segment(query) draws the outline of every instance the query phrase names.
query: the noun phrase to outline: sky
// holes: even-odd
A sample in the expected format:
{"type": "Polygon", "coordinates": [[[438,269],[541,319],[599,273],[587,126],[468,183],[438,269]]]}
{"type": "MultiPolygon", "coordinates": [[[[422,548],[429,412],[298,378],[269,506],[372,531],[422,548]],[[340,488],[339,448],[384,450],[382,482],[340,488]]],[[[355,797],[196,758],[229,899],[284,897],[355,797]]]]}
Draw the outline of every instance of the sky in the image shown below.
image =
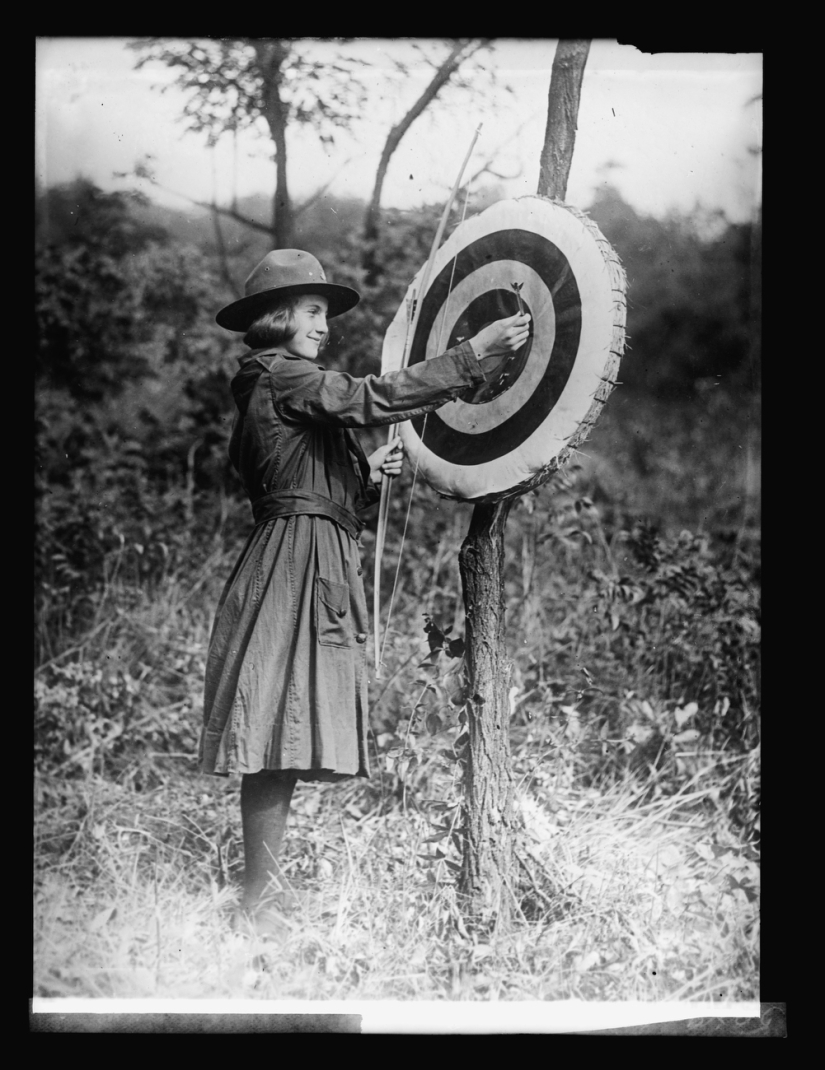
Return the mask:
{"type": "MultiPolygon", "coordinates": [[[[754,53],[643,53],[631,45],[595,39],[585,69],[573,163],[566,200],[586,209],[599,185],[609,181],[638,212],[660,216],[670,211],[720,210],[736,223],[749,219],[760,199],[762,56],[754,53]]],[[[184,95],[172,83],[174,74],[160,64],[134,70],[136,53],[126,48],[127,38],[41,38],[37,40],[36,173],[41,186],[59,184],[83,175],[107,190],[141,187],[153,200],[184,209],[188,198],[226,203],[234,194],[272,193],[275,173],[268,142],[250,133],[239,138],[235,152],[229,139],[211,151],[202,136],[186,133],[180,119],[184,95]],[[163,190],[134,178],[117,178],[148,156],[163,190]]],[[[483,126],[467,174],[473,174],[487,164],[507,179],[483,175],[476,184],[498,182],[505,197],[535,193],[546,119],[547,95],[556,41],[548,39],[502,39],[485,55],[466,93],[445,92],[409,130],[392,160],[381,202],[401,209],[445,200],[478,124],[483,126]],[[488,87],[487,71],[495,69],[496,87],[488,87]]],[[[367,113],[326,149],[307,128],[288,131],[290,192],[298,202],[332,180],[329,193],[368,199],[384,139],[433,75],[420,59],[403,83],[375,94],[367,113]]],[[[362,38],[346,47],[375,66],[376,85],[380,87],[394,57],[410,61],[417,55],[411,41],[362,38]]],[[[417,42],[434,52],[447,47],[438,41],[417,42]]],[[[311,46],[322,57],[329,46],[315,41],[311,46]]]]}

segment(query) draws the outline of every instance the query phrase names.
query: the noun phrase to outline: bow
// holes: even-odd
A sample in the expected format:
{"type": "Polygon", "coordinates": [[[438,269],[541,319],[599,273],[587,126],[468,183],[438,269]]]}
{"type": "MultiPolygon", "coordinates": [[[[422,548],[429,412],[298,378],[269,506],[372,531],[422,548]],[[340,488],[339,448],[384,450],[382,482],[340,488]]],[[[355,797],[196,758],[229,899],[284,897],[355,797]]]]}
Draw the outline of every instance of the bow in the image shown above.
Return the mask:
{"type": "MultiPolygon", "coordinates": [[[[381,654],[379,638],[380,578],[390,500],[389,494],[390,479],[382,473],[379,509],[375,549],[373,610],[376,677],[380,676],[381,654]]],[[[439,222],[417,294],[422,298],[427,292],[435,260],[452,207],[461,184],[464,172],[480,133],[482,124],[479,124],[463,161],[456,180],[439,222]]],[[[407,367],[410,340],[414,338],[420,314],[422,301],[417,299],[414,290],[408,313],[404,347],[400,368],[407,367]]],[[[399,436],[398,423],[390,427],[388,444],[393,443],[399,436]]]]}

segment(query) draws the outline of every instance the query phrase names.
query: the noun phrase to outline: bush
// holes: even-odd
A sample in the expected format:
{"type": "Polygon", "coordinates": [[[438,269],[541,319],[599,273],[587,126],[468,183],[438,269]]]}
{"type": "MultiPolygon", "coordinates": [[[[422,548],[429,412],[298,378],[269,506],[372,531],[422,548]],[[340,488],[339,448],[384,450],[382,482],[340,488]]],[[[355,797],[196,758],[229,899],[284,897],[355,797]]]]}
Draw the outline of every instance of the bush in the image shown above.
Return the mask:
{"type": "Polygon", "coordinates": [[[193,751],[197,744],[192,721],[182,703],[177,707],[159,709],[146,701],[146,687],[125,668],[102,669],[99,662],[81,660],[64,664],[50,664],[38,675],[35,685],[35,757],[39,774],[60,774],[62,778],[89,777],[94,773],[114,779],[131,763],[148,751],[167,752],[193,751]]]}

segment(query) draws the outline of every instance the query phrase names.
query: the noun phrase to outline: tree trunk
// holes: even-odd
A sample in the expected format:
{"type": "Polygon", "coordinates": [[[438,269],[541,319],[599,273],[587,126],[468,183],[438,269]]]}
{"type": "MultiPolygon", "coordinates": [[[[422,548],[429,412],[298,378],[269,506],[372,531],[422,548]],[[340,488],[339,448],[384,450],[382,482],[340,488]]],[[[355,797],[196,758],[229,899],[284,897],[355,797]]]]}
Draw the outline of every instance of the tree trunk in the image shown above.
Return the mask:
{"type": "Polygon", "coordinates": [[[510,674],[505,648],[504,531],[512,500],[476,505],[459,557],[466,617],[466,668],[468,687],[469,748],[465,789],[465,847],[460,885],[468,917],[484,922],[496,917],[506,921],[511,905],[505,882],[511,869],[511,835],[513,789],[510,763],[508,690],[510,674]]]}
{"type": "MultiPolygon", "coordinates": [[[[469,919],[494,919],[507,926],[513,902],[508,886],[512,860],[513,790],[509,742],[509,666],[506,661],[504,637],[505,602],[503,569],[505,524],[513,499],[475,506],[468,533],[459,555],[466,616],[467,715],[470,740],[466,771],[464,809],[466,837],[460,887],[469,919]]],[[[548,100],[548,118],[541,160],[538,194],[563,199],[571,166],[583,70],[589,50],[589,41],[560,41],[554,58],[548,100]]]]}
{"type": "Polygon", "coordinates": [[[294,220],[287,180],[287,158],[286,135],[288,109],[280,94],[280,87],[282,76],[282,66],[289,53],[288,46],[279,40],[255,42],[254,46],[264,85],[263,111],[275,147],[276,185],[273,201],[271,234],[275,248],[290,248],[293,243],[294,220]]]}
{"type": "Polygon", "coordinates": [[[281,112],[278,112],[276,122],[269,121],[276,148],[276,188],[273,200],[273,223],[272,228],[274,247],[280,249],[293,247],[294,222],[291,202],[287,182],[286,125],[281,112]]]}
{"type": "Polygon", "coordinates": [[[590,46],[590,40],[559,40],[552,68],[548,100],[548,113],[544,143],[540,159],[540,171],[537,192],[541,195],[561,200],[565,197],[572,160],[575,139],[583,73],[590,46]]]}

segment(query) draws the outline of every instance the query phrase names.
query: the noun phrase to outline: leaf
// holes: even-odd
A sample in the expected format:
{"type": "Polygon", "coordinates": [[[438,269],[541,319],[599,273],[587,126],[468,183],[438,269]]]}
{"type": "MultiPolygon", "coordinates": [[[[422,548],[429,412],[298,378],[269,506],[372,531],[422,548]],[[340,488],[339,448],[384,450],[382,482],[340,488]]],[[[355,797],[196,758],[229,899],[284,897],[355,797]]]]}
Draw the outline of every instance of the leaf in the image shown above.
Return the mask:
{"type": "Polygon", "coordinates": [[[115,905],[111,905],[98,913],[88,925],[88,931],[93,932],[98,931],[104,927],[107,923],[115,917],[117,909],[115,905]]]}
{"type": "Polygon", "coordinates": [[[414,966],[421,966],[426,963],[427,955],[427,945],[424,943],[420,943],[412,953],[409,960],[409,963],[414,966]]]}
{"type": "Polygon", "coordinates": [[[680,727],[698,712],[698,704],[693,702],[682,708],[678,708],[673,712],[677,727],[680,727]]]}
{"type": "Polygon", "coordinates": [[[669,844],[660,851],[658,856],[660,864],[666,868],[670,868],[679,864],[682,860],[682,854],[679,848],[673,844],[669,844]]]}
{"type": "Polygon", "coordinates": [[[431,618],[425,616],[425,630],[430,648],[431,652],[436,652],[444,647],[445,635],[435,624],[431,618]]]}
{"type": "Polygon", "coordinates": [[[440,717],[435,713],[430,713],[427,717],[425,721],[426,728],[430,735],[435,735],[443,729],[443,725],[440,717]]]}
{"type": "Polygon", "coordinates": [[[707,861],[712,861],[714,858],[714,852],[710,844],[703,843],[695,843],[694,849],[698,855],[707,861]]]}
{"type": "Polygon", "coordinates": [[[682,895],[677,885],[673,884],[668,889],[665,896],[665,903],[668,909],[671,913],[678,914],[682,912],[684,908],[682,899],[682,895]]]}
{"type": "Polygon", "coordinates": [[[574,965],[576,972],[583,973],[597,965],[601,962],[601,956],[598,951],[593,950],[577,958],[574,965]]]}
{"type": "Polygon", "coordinates": [[[758,892],[753,888],[743,882],[738,880],[733,875],[729,874],[725,876],[730,890],[743,892],[749,903],[756,901],[759,897],[758,892]]]}
{"type": "Polygon", "coordinates": [[[465,643],[463,638],[459,637],[450,641],[447,647],[447,652],[450,657],[457,658],[463,657],[465,650],[465,643]]]}
{"type": "Polygon", "coordinates": [[[689,729],[673,737],[673,743],[685,743],[694,742],[700,738],[700,734],[698,730],[694,729],[689,729]]]}

